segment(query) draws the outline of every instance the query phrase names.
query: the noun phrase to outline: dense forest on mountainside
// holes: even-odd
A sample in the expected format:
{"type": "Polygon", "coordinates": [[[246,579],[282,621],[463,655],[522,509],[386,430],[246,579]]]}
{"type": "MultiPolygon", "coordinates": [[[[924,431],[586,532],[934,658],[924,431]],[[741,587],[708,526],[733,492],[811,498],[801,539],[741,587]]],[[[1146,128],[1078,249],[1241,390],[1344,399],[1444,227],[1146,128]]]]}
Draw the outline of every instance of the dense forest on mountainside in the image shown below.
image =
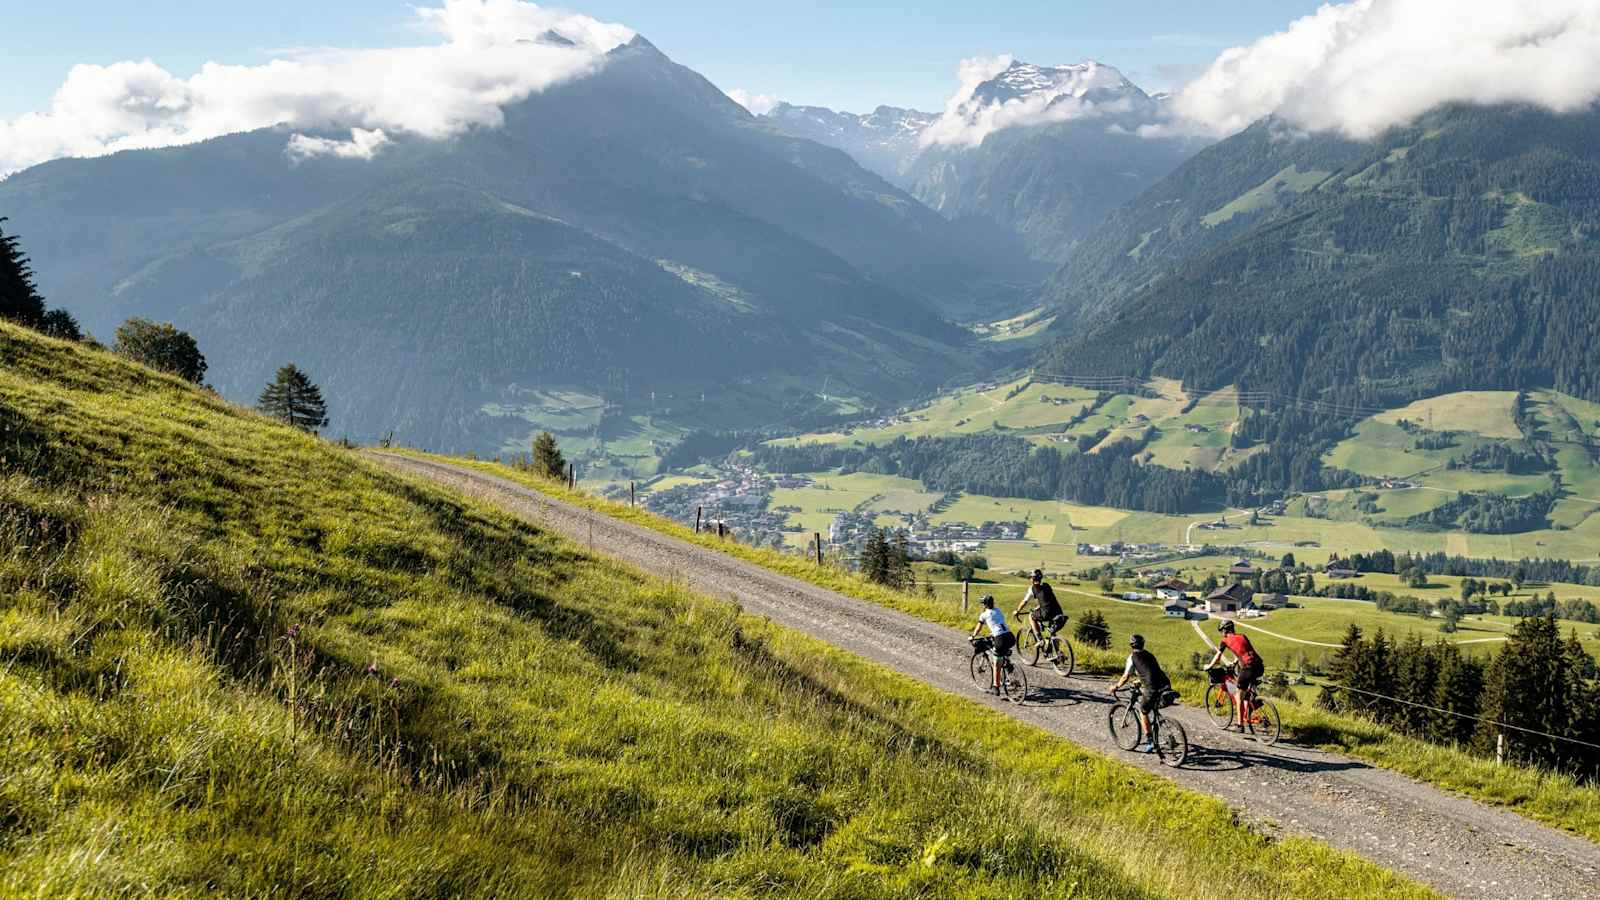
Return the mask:
{"type": "Polygon", "coordinates": [[[1317,135],[1275,138],[1271,121],[1206,150],[1127,209],[1101,245],[1083,248],[1058,276],[1057,287],[1100,294],[1102,315],[1046,352],[1041,367],[1052,372],[1171,376],[1195,386],[1237,385],[1317,398],[1337,392],[1372,403],[1390,403],[1457,389],[1549,387],[1587,399],[1600,398],[1600,373],[1592,363],[1600,329],[1600,171],[1600,112],[1560,116],[1522,108],[1449,107],[1365,145],[1317,135]],[[1153,235],[1135,233],[1166,216],[1153,235]],[[1160,246],[1164,275],[1149,258],[1160,246]]]}

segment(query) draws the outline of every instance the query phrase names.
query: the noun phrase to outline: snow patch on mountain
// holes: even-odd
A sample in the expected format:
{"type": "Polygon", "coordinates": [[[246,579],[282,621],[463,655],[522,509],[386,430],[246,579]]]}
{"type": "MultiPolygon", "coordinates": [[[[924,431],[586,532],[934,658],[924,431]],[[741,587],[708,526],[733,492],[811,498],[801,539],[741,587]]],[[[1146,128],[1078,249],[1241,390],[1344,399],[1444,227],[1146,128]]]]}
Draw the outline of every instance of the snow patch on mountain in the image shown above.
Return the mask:
{"type": "Polygon", "coordinates": [[[1049,67],[1018,61],[1008,55],[964,60],[958,70],[960,86],[947,103],[944,113],[920,134],[921,146],[975,147],[991,134],[1004,129],[1103,116],[1155,118],[1158,103],[1115,68],[1095,61],[1049,67]]]}

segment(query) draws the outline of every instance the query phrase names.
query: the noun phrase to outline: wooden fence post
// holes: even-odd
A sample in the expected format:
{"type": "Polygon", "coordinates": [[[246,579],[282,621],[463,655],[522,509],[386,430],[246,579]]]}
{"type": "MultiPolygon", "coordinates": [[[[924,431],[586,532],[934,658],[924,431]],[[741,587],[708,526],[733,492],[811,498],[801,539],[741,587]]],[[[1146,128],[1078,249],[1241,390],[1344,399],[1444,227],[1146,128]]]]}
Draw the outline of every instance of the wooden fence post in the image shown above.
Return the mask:
{"type": "Polygon", "coordinates": [[[635,483],[630,480],[630,508],[635,507],[635,483]]]}
{"type": "Polygon", "coordinates": [[[569,489],[575,489],[576,477],[576,470],[575,463],[571,463],[569,466],[569,470],[568,479],[569,489]]]}
{"type": "Polygon", "coordinates": [[[1497,729],[1496,748],[1496,761],[1497,765],[1503,765],[1504,761],[1504,732],[1497,729]]]}
{"type": "Polygon", "coordinates": [[[814,533],[816,557],[816,561],[819,566],[823,565],[823,547],[820,533],[814,533]]]}
{"type": "Polygon", "coordinates": [[[719,539],[725,539],[725,530],[724,523],[720,519],[717,523],[717,535],[719,539]]]}
{"type": "Polygon", "coordinates": [[[962,583],[962,609],[963,613],[967,613],[969,609],[970,589],[970,581],[964,579],[962,583]]]}
{"type": "Polygon", "coordinates": [[[700,533],[701,529],[701,523],[703,507],[697,506],[695,525],[695,533],[700,533]]]}

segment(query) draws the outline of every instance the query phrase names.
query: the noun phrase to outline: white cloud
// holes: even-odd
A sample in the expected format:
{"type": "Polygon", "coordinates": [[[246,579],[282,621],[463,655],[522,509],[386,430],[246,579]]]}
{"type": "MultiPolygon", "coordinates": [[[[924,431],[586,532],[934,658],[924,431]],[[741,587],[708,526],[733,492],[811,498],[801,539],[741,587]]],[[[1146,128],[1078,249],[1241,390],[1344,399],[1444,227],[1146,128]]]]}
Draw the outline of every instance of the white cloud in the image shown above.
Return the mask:
{"type": "MultiPolygon", "coordinates": [[[[473,126],[500,126],[504,107],[562,81],[586,75],[602,64],[606,52],[632,39],[633,32],[622,26],[517,0],[442,0],[442,6],[416,9],[416,26],[434,41],[421,46],[373,50],[314,50],[288,55],[258,66],[236,66],[210,62],[189,78],[177,77],[150,60],[75,66],[55,94],[49,111],[0,122],[0,174],[62,156],[92,156],[130,149],[189,143],[227,134],[281,124],[304,129],[359,129],[368,134],[411,134],[434,138],[453,135],[473,126]]],[[[353,138],[342,155],[371,154],[384,142],[353,138]]]]}
{"type": "Polygon", "coordinates": [[[351,140],[342,141],[296,134],[291,136],[286,147],[286,153],[292,161],[297,162],[317,156],[329,156],[348,159],[371,160],[390,140],[382,129],[368,130],[356,128],[351,130],[351,140]]]}
{"type": "Polygon", "coordinates": [[[1051,69],[1029,66],[1012,69],[1013,59],[1010,55],[965,59],[958,68],[959,87],[947,102],[944,113],[919,136],[923,147],[938,145],[967,148],[977,146],[991,134],[1007,128],[1036,125],[1129,111],[1133,108],[1131,96],[1122,92],[1131,87],[1116,69],[1093,62],[1051,69]],[[997,78],[1008,80],[1021,95],[1001,101],[979,94],[982,85],[997,78]],[[1117,99],[1097,101],[1085,96],[1094,90],[1114,93],[1117,99]]]}
{"type": "Polygon", "coordinates": [[[1586,107],[1600,97],[1600,4],[1587,0],[1357,0],[1324,6],[1280,32],[1222,53],[1206,72],[1179,92],[1172,106],[1179,119],[1169,128],[1222,136],[1239,131],[1261,117],[1274,113],[1307,131],[1337,131],[1354,138],[1367,138],[1447,102],[1497,103],[1526,102],[1564,113],[1586,107]]]}
{"type": "Polygon", "coordinates": [[[758,116],[767,114],[781,102],[779,98],[773,95],[753,93],[747,90],[737,88],[726,92],[728,97],[754,115],[758,116]]]}

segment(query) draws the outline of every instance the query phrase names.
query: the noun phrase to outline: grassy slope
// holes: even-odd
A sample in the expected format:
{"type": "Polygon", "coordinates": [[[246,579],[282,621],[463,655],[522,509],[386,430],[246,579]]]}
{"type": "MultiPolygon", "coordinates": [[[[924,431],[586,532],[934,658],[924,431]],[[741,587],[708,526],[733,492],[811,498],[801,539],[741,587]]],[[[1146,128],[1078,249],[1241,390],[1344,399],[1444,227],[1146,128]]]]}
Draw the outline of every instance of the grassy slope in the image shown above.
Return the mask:
{"type": "Polygon", "coordinates": [[[336,896],[785,894],[789,895],[1024,894],[1220,897],[1241,877],[1264,896],[1424,895],[1395,876],[1309,840],[1271,840],[1236,824],[1226,807],[738,613],[732,608],[585,556],[563,541],[458,497],[385,474],[353,456],[114,358],[0,327],[0,734],[0,894],[336,896]]]}
{"type": "MultiPolygon", "coordinates": [[[[1526,816],[1600,840],[1600,787],[1580,787],[1564,775],[1500,766],[1469,754],[1404,737],[1360,720],[1287,703],[1282,708],[1285,726],[1305,741],[1354,756],[1432,784],[1511,809],[1526,816]]],[[[639,509],[609,501],[491,462],[440,459],[514,480],[556,497],[705,546],[710,547],[827,588],[962,629],[971,624],[953,600],[957,593],[946,587],[934,599],[887,590],[835,569],[813,565],[801,557],[724,542],[639,509]]],[[[1183,674],[1189,654],[1200,647],[1189,624],[1155,618],[1151,608],[1073,593],[1064,598],[1069,613],[1088,608],[1102,609],[1119,640],[1136,628],[1159,643],[1166,642],[1177,656],[1175,679],[1187,702],[1196,702],[1202,691],[1198,673],[1183,674]]],[[[1091,672],[1120,668],[1122,653],[1080,648],[1079,661],[1091,672]]],[[[1020,580],[996,575],[996,584],[1020,591],[1020,580]]],[[[987,586],[1005,603],[1012,603],[1002,589],[987,586]]]]}

